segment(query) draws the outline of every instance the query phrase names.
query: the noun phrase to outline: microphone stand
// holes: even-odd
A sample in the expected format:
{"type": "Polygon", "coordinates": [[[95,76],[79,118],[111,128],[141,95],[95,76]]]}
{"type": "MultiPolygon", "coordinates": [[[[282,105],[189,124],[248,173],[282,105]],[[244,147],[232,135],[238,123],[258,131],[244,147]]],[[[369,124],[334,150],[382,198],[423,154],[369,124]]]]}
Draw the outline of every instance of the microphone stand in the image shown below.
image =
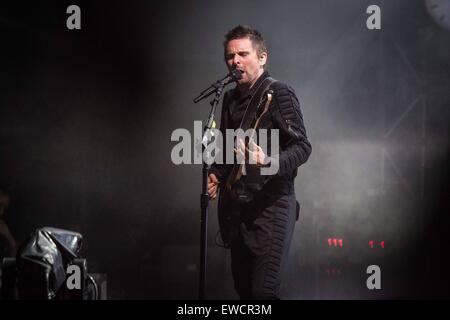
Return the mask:
{"type": "Polygon", "coordinates": [[[209,141],[208,136],[213,124],[215,111],[221,97],[223,90],[226,85],[225,81],[218,81],[214,86],[215,90],[211,91],[204,95],[202,95],[206,90],[197,98],[193,102],[197,102],[210,95],[215,91],[215,95],[214,99],[210,103],[212,107],[208,119],[204,128],[202,139],[202,161],[203,165],[202,174],[202,192],[200,196],[201,204],[201,235],[200,239],[201,243],[200,254],[200,265],[199,288],[199,300],[205,300],[206,274],[207,242],[208,210],[209,203],[208,182],[208,176],[211,165],[207,164],[203,156],[206,148],[205,144],[207,145],[209,141]]]}

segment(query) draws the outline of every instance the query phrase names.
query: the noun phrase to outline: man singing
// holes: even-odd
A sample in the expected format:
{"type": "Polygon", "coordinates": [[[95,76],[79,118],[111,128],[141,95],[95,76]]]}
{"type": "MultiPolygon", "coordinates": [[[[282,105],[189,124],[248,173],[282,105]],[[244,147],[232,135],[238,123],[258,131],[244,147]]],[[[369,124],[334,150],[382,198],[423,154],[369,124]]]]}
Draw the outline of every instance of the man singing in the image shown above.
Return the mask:
{"type": "MultiPolygon", "coordinates": [[[[294,183],[298,167],[307,161],[311,152],[311,145],[308,141],[299,102],[292,88],[285,84],[270,77],[266,69],[268,54],[265,42],[260,33],[256,30],[246,26],[237,26],[225,35],[224,48],[225,61],[229,70],[238,69],[243,73],[235,88],[225,93],[223,101],[220,128],[225,138],[227,129],[278,129],[278,141],[279,151],[278,155],[270,154],[260,146],[258,134],[252,141],[235,139],[235,155],[245,158],[245,173],[237,164],[213,164],[208,179],[208,192],[211,198],[215,199],[219,193],[218,211],[221,235],[225,245],[231,249],[231,265],[235,288],[241,299],[280,299],[279,294],[283,267],[286,262],[295,224],[298,217],[300,208],[295,196],[294,183]],[[262,175],[262,169],[276,159],[278,167],[277,173],[270,175],[262,175]],[[268,104],[267,113],[260,112],[268,104]]],[[[268,146],[273,145],[275,141],[269,141],[268,146]]]]}

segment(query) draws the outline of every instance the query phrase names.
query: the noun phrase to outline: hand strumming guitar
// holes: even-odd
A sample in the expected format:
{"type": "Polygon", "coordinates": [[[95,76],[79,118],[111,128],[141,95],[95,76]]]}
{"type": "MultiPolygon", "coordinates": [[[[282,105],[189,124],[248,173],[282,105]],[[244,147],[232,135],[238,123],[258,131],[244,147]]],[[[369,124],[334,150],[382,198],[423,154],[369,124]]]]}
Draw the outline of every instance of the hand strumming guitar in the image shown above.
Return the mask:
{"type": "Polygon", "coordinates": [[[217,196],[218,186],[220,182],[219,181],[214,173],[210,173],[208,176],[208,193],[211,199],[214,200],[217,196]]]}
{"type": "Polygon", "coordinates": [[[261,147],[256,144],[253,140],[250,140],[250,142],[248,148],[245,147],[244,141],[240,139],[237,143],[237,150],[236,148],[234,149],[235,153],[244,159],[245,159],[245,163],[256,164],[257,166],[261,166],[265,165],[266,157],[265,153],[264,152],[261,147]]]}

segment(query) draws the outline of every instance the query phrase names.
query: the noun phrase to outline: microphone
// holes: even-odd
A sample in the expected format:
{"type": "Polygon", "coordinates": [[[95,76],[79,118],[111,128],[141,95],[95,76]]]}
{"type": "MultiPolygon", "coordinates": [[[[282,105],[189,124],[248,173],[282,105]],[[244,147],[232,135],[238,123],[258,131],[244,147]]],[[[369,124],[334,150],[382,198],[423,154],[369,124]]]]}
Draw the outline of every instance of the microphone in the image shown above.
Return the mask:
{"type": "Polygon", "coordinates": [[[241,79],[242,77],[242,73],[240,70],[236,69],[234,69],[223,79],[222,80],[224,84],[225,85],[226,85],[234,81],[237,81],[241,79]]]}
{"type": "Polygon", "coordinates": [[[222,88],[232,82],[240,80],[242,77],[242,73],[239,69],[234,69],[222,79],[217,81],[209,87],[200,93],[193,101],[196,103],[207,97],[218,90],[221,86],[222,88]]]}

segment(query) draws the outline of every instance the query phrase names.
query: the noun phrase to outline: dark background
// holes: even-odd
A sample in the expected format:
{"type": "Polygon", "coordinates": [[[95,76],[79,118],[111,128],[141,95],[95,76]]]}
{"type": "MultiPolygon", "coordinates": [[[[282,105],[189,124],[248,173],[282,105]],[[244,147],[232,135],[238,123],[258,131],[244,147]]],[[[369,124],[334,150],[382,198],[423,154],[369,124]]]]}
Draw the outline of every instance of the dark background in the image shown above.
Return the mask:
{"type": "MultiPolygon", "coordinates": [[[[212,82],[226,74],[222,44],[224,32],[241,23],[258,28],[268,41],[270,75],[291,84],[298,94],[313,152],[296,179],[296,192],[303,208],[295,232],[282,295],[288,299],[450,298],[450,283],[448,275],[449,177],[450,33],[435,23],[426,10],[425,2],[408,0],[382,1],[347,0],[289,1],[164,1],[51,1],[0,3],[0,184],[11,191],[13,202],[5,218],[18,241],[23,241],[36,227],[51,226],[82,232],[85,240],[83,253],[88,259],[89,272],[106,274],[109,299],[130,299],[197,298],[201,165],[174,165],[171,161],[171,132],[180,127],[193,132],[193,120],[204,120],[210,110],[206,101],[195,106],[191,100],[212,82]],[[366,289],[366,269],[372,263],[382,267],[382,290],[370,291],[366,289]],[[373,3],[381,6],[382,30],[366,29],[366,8],[373,3]],[[82,30],[66,29],[66,8],[72,4],[80,5],[82,30]],[[343,247],[328,246],[328,238],[343,239],[343,247]],[[385,240],[384,250],[378,244],[385,240]]],[[[215,201],[210,209],[207,296],[211,298],[235,298],[229,266],[229,253],[214,244],[217,228],[215,201]]]]}

